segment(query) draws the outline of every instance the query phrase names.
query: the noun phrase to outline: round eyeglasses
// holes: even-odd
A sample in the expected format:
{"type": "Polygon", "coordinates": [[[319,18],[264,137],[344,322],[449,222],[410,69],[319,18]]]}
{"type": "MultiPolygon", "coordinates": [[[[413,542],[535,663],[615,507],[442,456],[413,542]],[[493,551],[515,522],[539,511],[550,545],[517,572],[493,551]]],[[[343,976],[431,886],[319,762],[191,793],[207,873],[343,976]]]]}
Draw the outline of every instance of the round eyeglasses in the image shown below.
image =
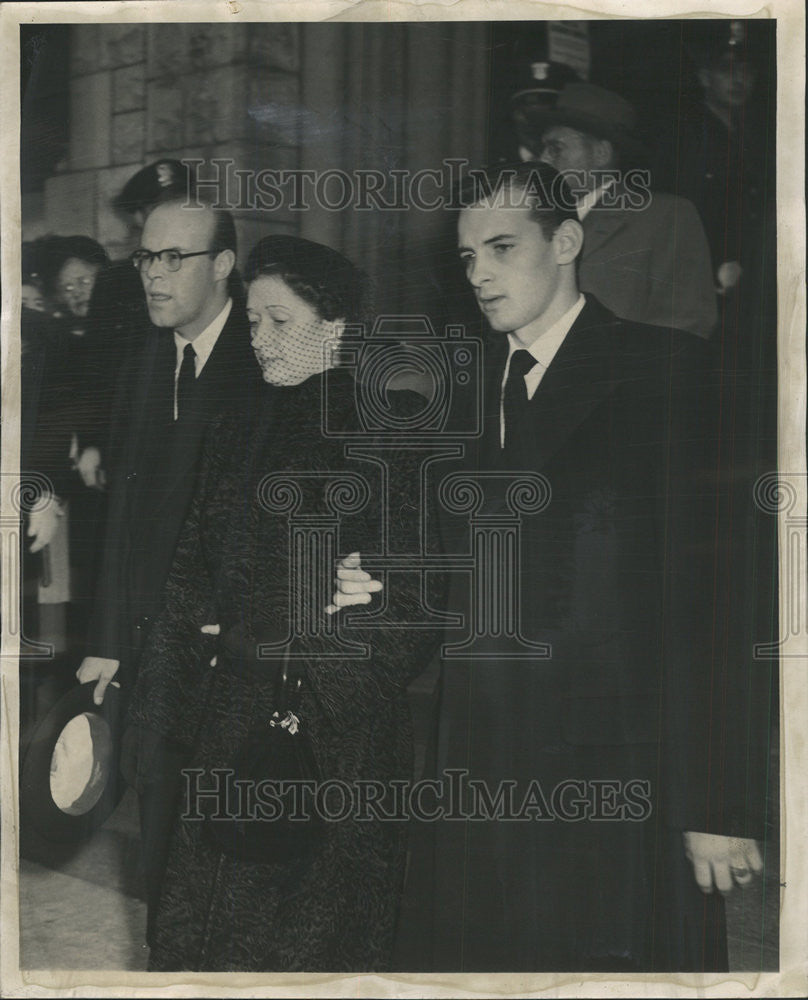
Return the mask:
{"type": "Polygon", "coordinates": [[[190,257],[205,255],[215,256],[216,251],[208,250],[192,252],[181,252],[176,249],[171,248],[154,252],[143,249],[136,250],[129,258],[133,265],[140,273],[148,268],[156,258],[168,271],[176,271],[180,269],[183,260],[190,257]]]}

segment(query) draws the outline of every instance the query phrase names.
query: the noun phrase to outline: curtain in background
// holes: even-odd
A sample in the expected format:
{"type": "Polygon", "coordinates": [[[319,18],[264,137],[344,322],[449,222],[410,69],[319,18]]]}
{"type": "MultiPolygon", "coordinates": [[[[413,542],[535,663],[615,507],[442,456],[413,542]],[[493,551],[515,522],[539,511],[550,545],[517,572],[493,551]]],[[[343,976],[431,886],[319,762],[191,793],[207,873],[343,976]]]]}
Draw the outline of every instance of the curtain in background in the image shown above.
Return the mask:
{"type": "MultiPolygon", "coordinates": [[[[350,172],[365,169],[418,171],[425,168],[438,169],[448,158],[465,158],[474,166],[485,162],[488,144],[489,46],[490,25],[470,22],[449,24],[420,23],[306,24],[303,31],[300,167],[317,171],[338,167],[350,172]]],[[[448,253],[454,261],[454,218],[451,212],[425,210],[411,204],[397,210],[331,211],[320,205],[300,215],[300,235],[336,247],[367,270],[376,281],[378,306],[390,311],[440,313],[440,290],[434,276],[448,253]]],[[[427,178],[421,189],[427,201],[438,193],[438,185],[427,178]]]]}

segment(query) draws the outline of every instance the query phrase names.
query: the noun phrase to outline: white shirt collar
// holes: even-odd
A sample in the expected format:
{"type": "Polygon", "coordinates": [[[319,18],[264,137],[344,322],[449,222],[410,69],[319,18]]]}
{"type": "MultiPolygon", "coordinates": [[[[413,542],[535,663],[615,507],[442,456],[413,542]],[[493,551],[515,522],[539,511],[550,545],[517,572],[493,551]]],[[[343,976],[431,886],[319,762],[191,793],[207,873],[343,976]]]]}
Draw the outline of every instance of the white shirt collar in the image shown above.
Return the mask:
{"type": "Polygon", "coordinates": [[[585,296],[581,293],[575,303],[547,330],[540,335],[528,348],[524,348],[513,333],[508,334],[509,351],[501,385],[500,416],[501,446],[504,447],[504,408],[503,404],[504,390],[509,371],[511,357],[516,350],[525,349],[539,362],[524,376],[528,398],[532,400],[545,372],[553,360],[586,302],[585,296]]]}
{"type": "Polygon", "coordinates": [[[176,350],[176,364],[175,375],[178,371],[182,363],[184,350],[188,343],[192,343],[196,357],[195,366],[196,378],[200,375],[229,317],[232,307],[232,299],[228,298],[227,302],[220,312],[213,320],[193,341],[189,341],[176,331],[174,331],[174,339],[176,350]]]}
{"type": "Polygon", "coordinates": [[[616,182],[614,178],[610,178],[602,184],[592,191],[588,192],[579,199],[576,208],[579,221],[583,221],[584,219],[599,201],[605,192],[615,185],[616,182]]]}
{"type": "Polygon", "coordinates": [[[529,347],[523,348],[514,333],[508,333],[509,351],[505,376],[507,379],[507,372],[512,354],[518,349],[526,349],[536,360],[543,369],[548,368],[569,331],[585,304],[585,296],[581,292],[574,304],[547,330],[537,337],[529,347]]]}

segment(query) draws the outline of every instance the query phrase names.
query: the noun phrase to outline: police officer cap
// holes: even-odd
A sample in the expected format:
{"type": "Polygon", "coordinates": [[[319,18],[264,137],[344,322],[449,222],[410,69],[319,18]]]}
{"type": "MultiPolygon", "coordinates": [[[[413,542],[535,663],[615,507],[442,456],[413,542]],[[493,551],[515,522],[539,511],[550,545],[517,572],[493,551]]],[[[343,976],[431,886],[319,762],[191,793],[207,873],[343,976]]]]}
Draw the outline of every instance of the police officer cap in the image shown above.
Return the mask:
{"type": "Polygon", "coordinates": [[[180,196],[184,196],[195,191],[195,176],[192,170],[178,160],[170,159],[162,159],[145,167],[136,173],[126,184],[114,201],[115,208],[130,214],[139,210],[145,211],[162,202],[180,196]]]}
{"type": "Polygon", "coordinates": [[[743,20],[716,19],[708,21],[693,21],[688,27],[688,39],[687,46],[693,59],[700,68],[716,67],[723,64],[746,62],[756,64],[760,62],[765,46],[765,33],[768,28],[768,22],[743,20]]]}
{"type": "Polygon", "coordinates": [[[512,93],[510,99],[512,106],[528,101],[533,104],[536,99],[547,98],[551,103],[567,83],[580,81],[578,74],[569,66],[562,63],[539,59],[528,59],[520,63],[514,76],[512,93]]]}

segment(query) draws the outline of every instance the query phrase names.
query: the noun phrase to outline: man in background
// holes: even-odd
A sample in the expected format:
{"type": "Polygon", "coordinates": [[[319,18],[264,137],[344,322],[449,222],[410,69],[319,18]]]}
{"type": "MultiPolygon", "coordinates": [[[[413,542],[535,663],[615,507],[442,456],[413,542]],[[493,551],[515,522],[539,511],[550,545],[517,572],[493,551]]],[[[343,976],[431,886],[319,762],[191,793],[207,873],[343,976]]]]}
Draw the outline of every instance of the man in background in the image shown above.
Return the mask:
{"type": "MultiPolygon", "coordinates": [[[[754,25],[741,21],[700,22],[698,30],[691,30],[685,44],[693,59],[698,82],[698,98],[684,101],[676,136],[676,147],[660,150],[655,171],[668,189],[690,200],[697,208],[706,232],[712,256],[715,289],[719,296],[731,298],[744,284],[751,285],[753,295],[760,294],[762,256],[766,242],[766,227],[770,243],[774,237],[774,130],[766,125],[772,114],[767,102],[772,100],[766,24],[754,25]]],[[[747,296],[746,307],[752,302],[752,296],[747,296]]]]}
{"type": "Polygon", "coordinates": [[[693,205],[684,199],[648,190],[647,175],[629,172],[643,156],[643,148],[636,136],[636,115],[633,106],[617,94],[587,83],[571,82],[563,87],[554,106],[535,109],[530,118],[532,137],[522,130],[523,158],[544,161],[568,177],[585,237],[578,273],[581,290],[591,293],[618,316],[632,321],[686,330],[706,339],[712,335],[717,317],[711,275],[710,253],[703,229],[693,205]]]}

